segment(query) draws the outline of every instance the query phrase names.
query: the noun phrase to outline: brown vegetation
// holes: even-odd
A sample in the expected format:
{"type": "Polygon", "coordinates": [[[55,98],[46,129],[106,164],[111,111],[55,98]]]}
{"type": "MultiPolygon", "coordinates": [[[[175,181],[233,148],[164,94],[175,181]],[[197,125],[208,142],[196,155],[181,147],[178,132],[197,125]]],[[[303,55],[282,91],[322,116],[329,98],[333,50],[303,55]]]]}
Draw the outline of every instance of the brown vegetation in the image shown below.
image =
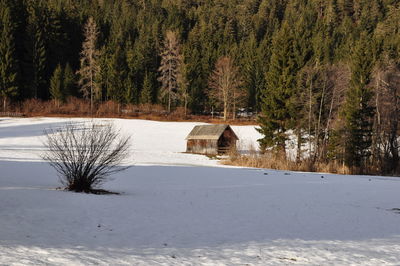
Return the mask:
{"type": "MultiPolygon", "coordinates": [[[[162,105],[154,104],[124,105],[111,101],[95,104],[93,112],[91,116],[90,107],[90,102],[86,100],[74,97],[69,97],[65,102],[58,105],[54,100],[48,101],[44,101],[36,99],[30,99],[19,103],[15,103],[9,108],[9,112],[5,113],[1,116],[10,116],[9,113],[17,113],[21,116],[32,117],[46,116],[51,117],[84,117],[107,118],[129,118],[150,120],[167,121],[186,121],[201,122],[217,124],[226,122],[219,118],[215,118],[205,115],[186,115],[184,107],[175,108],[173,112],[169,113],[162,105]]],[[[228,123],[232,125],[256,125],[255,117],[250,118],[242,118],[234,120],[229,120],[228,123]]]]}
{"type": "Polygon", "coordinates": [[[350,170],[343,164],[339,165],[336,161],[328,162],[324,163],[320,162],[315,163],[310,160],[304,160],[299,162],[293,161],[287,158],[283,158],[275,154],[276,153],[268,152],[263,154],[259,154],[253,151],[250,155],[242,155],[235,153],[231,153],[228,159],[222,162],[226,165],[248,167],[281,170],[297,171],[312,172],[331,173],[340,174],[350,174],[350,170]]]}
{"type": "Polygon", "coordinates": [[[239,68],[235,66],[233,60],[229,57],[220,57],[215,64],[215,68],[211,75],[209,79],[209,88],[208,93],[209,97],[215,101],[217,105],[222,105],[223,107],[224,120],[227,121],[229,111],[232,111],[233,119],[235,119],[236,108],[238,103],[245,98],[245,92],[241,89],[243,82],[242,78],[240,74],[239,68]]]}
{"type": "MultiPolygon", "coordinates": [[[[226,165],[255,168],[266,169],[282,170],[306,172],[313,172],[349,175],[361,172],[361,169],[352,169],[348,167],[343,163],[339,163],[337,160],[325,161],[314,161],[313,159],[306,158],[299,160],[292,160],[286,156],[282,156],[277,153],[272,151],[267,151],[262,154],[252,147],[251,146],[249,153],[245,154],[240,154],[235,150],[231,150],[228,154],[228,158],[222,161],[222,164],[226,165]]],[[[376,162],[372,162],[362,170],[363,174],[370,175],[386,175],[391,176],[399,174],[399,172],[383,172],[380,166],[381,162],[377,160],[376,162]]]]}
{"type": "Polygon", "coordinates": [[[168,108],[168,113],[172,112],[171,111],[172,102],[174,102],[179,99],[183,95],[179,95],[179,87],[180,83],[178,78],[183,76],[178,72],[180,72],[183,59],[180,50],[180,46],[178,38],[177,33],[172,31],[167,31],[166,36],[164,42],[164,46],[160,55],[161,57],[161,61],[159,69],[160,75],[158,79],[162,84],[161,89],[161,99],[167,98],[168,108]]]}
{"type": "Polygon", "coordinates": [[[93,18],[90,17],[85,25],[84,30],[85,41],[83,42],[80,61],[81,67],[77,74],[80,76],[79,83],[82,92],[85,98],[90,98],[91,106],[91,113],[93,110],[94,98],[98,99],[100,96],[101,89],[99,85],[96,81],[96,77],[101,70],[99,65],[97,61],[100,54],[96,47],[97,38],[100,33],[96,24],[93,18]]]}

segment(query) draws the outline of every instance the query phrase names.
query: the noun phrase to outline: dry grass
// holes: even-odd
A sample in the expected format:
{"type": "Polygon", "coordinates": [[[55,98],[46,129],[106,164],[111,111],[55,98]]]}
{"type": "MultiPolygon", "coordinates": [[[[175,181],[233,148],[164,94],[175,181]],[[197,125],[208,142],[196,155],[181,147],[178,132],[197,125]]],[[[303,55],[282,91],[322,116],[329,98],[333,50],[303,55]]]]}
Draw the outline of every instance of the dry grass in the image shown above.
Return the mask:
{"type": "Polygon", "coordinates": [[[216,124],[221,123],[233,125],[256,125],[255,119],[240,119],[224,121],[219,118],[213,118],[209,116],[194,115],[189,113],[185,114],[185,110],[180,107],[176,108],[173,112],[168,113],[163,106],[151,104],[129,105],[122,105],[112,101],[109,101],[96,104],[92,113],[90,109],[90,102],[86,100],[74,97],[69,97],[65,103],[58,103],[54,101],[44,101],[36,99],[30,99],[23,102],[13,104],[8,111],[20,113],[28,117],[48,116],[49,117],[87,117],[110,118],[130,118],[163,121],[186,121],[212,123],[216,124]]]}
{"type": "Polygon", "coordinates": [[[282,170],[296,171],[311,172],[319,172],[341,174],[351,174],[350,170],[344,165],[340,165],[336,162],[324,163],[314,163],[308,160],[304,160],[300,162],[296,162],[275,154],[271,152],[263,154],[259,154],[253,151],[246,155],[241,155],[235,152],[231,152],[227,160],[223,161],[223,164],[228,165],[246,167],[269,169],[282,170]]]}

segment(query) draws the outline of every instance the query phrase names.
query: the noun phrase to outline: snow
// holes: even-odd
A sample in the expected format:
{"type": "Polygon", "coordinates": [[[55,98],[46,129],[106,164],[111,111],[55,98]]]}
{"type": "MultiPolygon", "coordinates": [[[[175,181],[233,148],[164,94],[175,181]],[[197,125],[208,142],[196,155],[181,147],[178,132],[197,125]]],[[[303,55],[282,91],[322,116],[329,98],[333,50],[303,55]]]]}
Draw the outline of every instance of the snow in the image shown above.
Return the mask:
{"type": "MultiPolygon", "coordinates": [[[[132,156],[125,162],[134,166],[116,176],[103,187],[122,194],[105,196],[80,194],[56,190],[59,184],[53,169],[39,158],[43,149],[43,129],[59,127],[68,122],[83,123],[84,119],[38,118],[0,118],[0,265],[249,265],[351,265],[397,265],[400,260],[400,215],[392,210],[399,207],[400,179],[395,177],[350,176],[225,167],[205,156],[185,154],[185,137],[197,123],[159,122],[139,120],[112,120],[124,135],[132,135],[132,156]]],[[[234,130],[242,141],[241,146],[244,150],[256,145],[259,134],[252,126],[234,126],[234,130]]]]}
{"type": "MultiPolygon", "coordinates": [[[[96,119],[96,123],[105,123],[112,122],[116,128],[121,130],[121,134],[132,138],[132,154],[131,158],[127,158],[127,164],[142,165],[209,166],[217,166],[219,162],[204,156],[185,154],[186,147],[186,143],[185,139],[195,125],[201,124],[200,123],[166,122],[160,122],[141,120],[101,119],[96,119]]],[[[0,160],[25,161],[40,161],[40,154],[44,151],[43,140],[44,130],[51,128],[55,129],[60,127],[66,123],[86,123],[91,121],[87,119],[68,119],[48,118],[14,119],[4,118],[0,120],[0,160]]],[[[256,147],[256,141],[261,135],[256,131],[254,126],[233,126],[233,128],[241,140],[240,145],[243,149],[249,149],[251,146],[256,147]]]]}

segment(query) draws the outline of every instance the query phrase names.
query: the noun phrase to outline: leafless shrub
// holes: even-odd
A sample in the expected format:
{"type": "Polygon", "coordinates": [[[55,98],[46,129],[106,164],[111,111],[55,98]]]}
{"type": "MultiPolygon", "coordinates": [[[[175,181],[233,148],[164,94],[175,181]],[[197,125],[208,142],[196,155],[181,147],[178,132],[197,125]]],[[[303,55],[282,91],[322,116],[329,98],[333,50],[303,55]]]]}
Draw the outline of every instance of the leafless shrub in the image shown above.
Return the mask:
{"type": "Polygon", "coordinates": [[[61,182],[67,190],[76,192],[97,193],[104,191],[97,188],[107,180],[109,176],[118,172],[125,170],[130,167],[122,167],[120,165],[129,153],[130,141],[130,137],[121,137],[119,131],[115,130],[113,124],[100,124],[92,123],[81,126],[71,123],[60,129],[51,129],[45,131],[46,137],[44,143],[48,151],[42,155],[43,159],[49,162],[52,167],[58,172],[61,182]]]}

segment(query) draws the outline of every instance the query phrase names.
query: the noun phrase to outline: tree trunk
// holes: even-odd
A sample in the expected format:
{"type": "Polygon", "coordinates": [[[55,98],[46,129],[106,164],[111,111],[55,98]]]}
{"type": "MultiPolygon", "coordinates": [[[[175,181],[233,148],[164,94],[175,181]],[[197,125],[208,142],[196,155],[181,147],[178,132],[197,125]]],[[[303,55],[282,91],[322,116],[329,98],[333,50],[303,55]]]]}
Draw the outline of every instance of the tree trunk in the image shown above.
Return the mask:
{"type": "Polygon", "coordinates": [[[185,96],[185,98],[184,102],[185,100],[184,105],[184,113],[186,119],[187,116],[187,104],[188,100],[187,102],[187,96],[185,96]]]}
{"type": "Polygon", "coordinates": [[[171,74],[172,68],[171,62],[169,62],[168,77],[168,114],[172,113],[171,112],[171,98],[172,88],[171,84],[172,80],[171,74]]]}
{"type": "MultiPolygon", "coordinates": [[[[311,134],[312,136],[311,130],[311,126],[312,110],[312,79],[311,81],[309,88],[309,106],[308,123],[308,137],[309,155],[309,159],[313,158],[312,157],[312,147],[311,134]]],[[[311,76],[311,80],[312,78],[311,76]]]]}
{"type": "Polygon", "coordinates": [[[314,158],[314,162],[317,158],[319,160],[321,157],[320,138],[321,123],[323,107],[325,99],[326,82],[326,78],[325,76],[325,80],[321,98],[319,110],[318,119],[317,130],[316,128],[314,147],[315,151],[314,158]]]}
{"type": "Polygon", "coordinates": [[[7,97],[5,95],[3,98],[3,112],[6,112],[7,101],[7,97]]]}
{"type": "Polygon", "coordinates": [[[171,112],[171,88],[169,88],[168,99],[168,114],[172,113],[171,112]]]}
{"type": "Polygon", "coordinates": [[[225,100],[224,103],[224,121],[228,120],[227,119],[228,105],[227,100],[225,100]]]}
{"type": "Polygon", "coordinates": [[[234,98],[233,107],[233,115],[232,116],[234,121],[236,118],[236,102],[234,98]]]}
{"type": "Polygon", "coordinates": [[[92,117],[93,115],[93,75],[91,72],[90,79],[91,79],[90,82],[90,95],[91,93],[90,98],[91,96],[90,105],[90,112],[92,117]]]}
{"type": "Polygon", "coordinates": [[[301,157],[301,151],[302,143],[301,130],[298,130],[297,137],[297,150],[296,159],[296,163],[300,163],[301,157]]]}
{"type": "Polygon", "coordinates": [[[334,105],[335,95],[336,89],[334,88],[332,92],[332,96],[330,105],[329,112],[327,119],[327,121],[324,134],[323,144],[323,148],[326,150],[327,143],[329,135],[329,130],[330,124],[332,117],[333,109],[334,105]]]}

